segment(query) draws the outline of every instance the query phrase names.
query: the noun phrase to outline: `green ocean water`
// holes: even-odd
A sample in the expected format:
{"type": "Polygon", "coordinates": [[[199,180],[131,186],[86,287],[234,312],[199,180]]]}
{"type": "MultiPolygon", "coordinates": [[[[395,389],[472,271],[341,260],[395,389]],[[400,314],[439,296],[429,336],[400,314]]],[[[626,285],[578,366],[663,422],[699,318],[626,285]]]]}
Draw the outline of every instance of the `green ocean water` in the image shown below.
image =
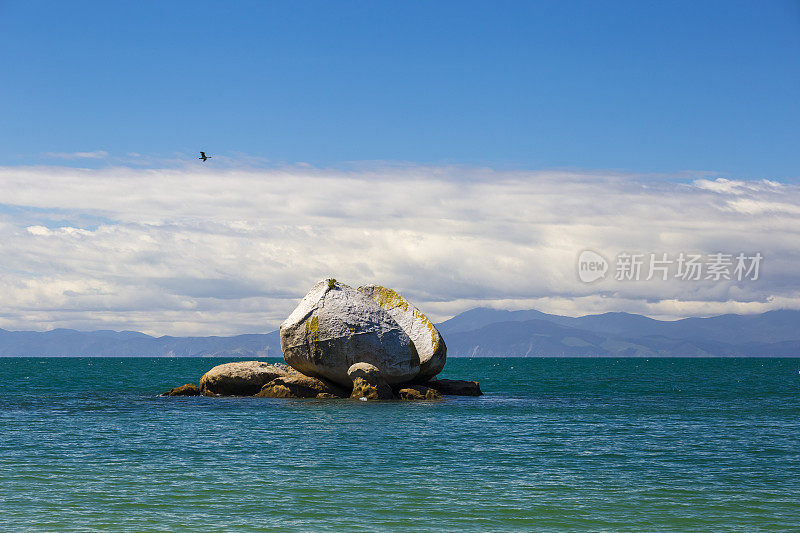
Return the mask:
{"type": "Polygon", "coordinates": [[[157,393],[197,378],[220,359],[70,359],[0,358],[0,530],[94,531],[99,530],[152,531],[202,530],[365,531],[521,530],[552,531],[798,531],[800,520],[800,359],[449,359],[442,377],[479,379],[486,396],[421,403],[225,398],[160,398],[157,393]]]}

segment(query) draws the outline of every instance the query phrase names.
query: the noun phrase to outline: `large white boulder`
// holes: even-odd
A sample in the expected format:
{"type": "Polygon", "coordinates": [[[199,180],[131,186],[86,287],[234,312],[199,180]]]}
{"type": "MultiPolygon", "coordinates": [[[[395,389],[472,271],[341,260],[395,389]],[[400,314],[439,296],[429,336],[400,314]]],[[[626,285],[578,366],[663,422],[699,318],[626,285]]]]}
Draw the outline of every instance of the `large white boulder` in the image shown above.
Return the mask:
{"type": "Polygon", "coordinates": [[[388,312],[412,340],[415,346],[420,362],[420,371],[416,380],[423,381],[428,380],[442,371],[446,361],[446,346],[442,337],[434,325],[423,313],[394,290],[378,285],[368,285],[359,287],[359,291],[375,300],[378,305],[388,312]]]}
{"type": "Polygon", "coordinates": [[[414,344],[409,336],[393,317],[372,298],[353,288],[329,278],[316,283],[296,308],[280,327],[281,346],[286,363],[303,374],[324,378],[350,388],[353,384],[346,371],[355,363],[363,362],[373,364],[389,384],[404,383],[416,379],[420,370],[420,361],[414,344]]]}

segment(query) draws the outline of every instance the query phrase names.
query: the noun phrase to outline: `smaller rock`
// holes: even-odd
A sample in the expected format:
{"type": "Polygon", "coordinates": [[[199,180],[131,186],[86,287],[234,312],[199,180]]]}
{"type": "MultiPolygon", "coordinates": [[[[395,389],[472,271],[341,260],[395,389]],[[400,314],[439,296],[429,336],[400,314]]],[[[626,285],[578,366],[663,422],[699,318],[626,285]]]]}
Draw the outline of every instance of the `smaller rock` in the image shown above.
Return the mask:
{"type": "Polygon", "coordinates": [[[353,380],[353,389],[350,397],[357,399],[365,398],[369,400],[388,399],[393,399],[394,395],[391,388],[386,381],[378,368],[371,364],[364,362],[359,362],[350,366],[347,372],[348,377],[353,380]]]}
{"type": "Polygon", "coordinates": [[[276,378],[294,373],[294,371],[285,365],[254,361],[244,361],[227,363],[216,366],[203,375],[200,381],[200,388],[203,394],[209,396],[219,395],[232,396],[251,396],[257,394],[265,384],[276,378]]]}
{"type": "Polygon", "coordinates": [[[267,398],[316,398],[323,394],[322,398],[339,397],[347,397],[347,392],[335,385],[317,378],[306,376],[298,373],[277,378],[265,384],[259,393],[255,395],[256,397],[267,398]]]}
{"type": "Polygon", "coordinates": [[[478,382],[463,380],[437,379],[426,382],[426,386],[434,389],[443,395],[472,396],[479,396],[483,395],[478,382]]]}
{"type": "Polygon", "coordinates": [[[339,398],[339,397],[333,394],[329,393],[323,393],[325,392],[317,394],[316,398],[319,399],[332,399],[339,398]]]}
{"type": "Polygon", "coordinates": [[[398,392],[398,397],[402,400],[435,400],[442,399],[442,395],[434,389],[421,385],[413,385],[400,389],[398,392]]]}
{"type": "Polygon", "coordinates": [[[200,396],[202,393],[200,389],[194,384],[189,383],[178,387],[173,388],[166,392],[161,395],[163,396],[200,396]]]}

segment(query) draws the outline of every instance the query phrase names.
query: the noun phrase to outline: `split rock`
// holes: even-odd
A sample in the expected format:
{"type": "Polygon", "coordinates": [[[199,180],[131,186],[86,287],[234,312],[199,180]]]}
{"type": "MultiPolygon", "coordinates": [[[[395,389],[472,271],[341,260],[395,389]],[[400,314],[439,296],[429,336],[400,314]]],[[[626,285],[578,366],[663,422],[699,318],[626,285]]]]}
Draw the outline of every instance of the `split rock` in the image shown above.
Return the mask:
{"type": "Polygon", "coordinates": [[[349,388],[352,382],[346,371],[354,364],[361,362],[370,363],[379,369],[386,382],[392,384],[408,382],[419,376],[420,361],[414,344],[409,336],[390,314],[367,295],[332,279],[326,279],[317,283],[280,327],[281,346],[286,362],[295,369],[303,374],[327,379],[349,388]]]}

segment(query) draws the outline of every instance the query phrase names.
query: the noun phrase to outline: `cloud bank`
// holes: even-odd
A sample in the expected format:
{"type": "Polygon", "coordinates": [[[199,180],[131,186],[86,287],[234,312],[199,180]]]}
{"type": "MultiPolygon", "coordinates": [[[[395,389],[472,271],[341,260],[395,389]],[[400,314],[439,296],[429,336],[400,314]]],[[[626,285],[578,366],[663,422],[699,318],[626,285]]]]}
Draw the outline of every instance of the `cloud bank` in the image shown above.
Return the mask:
{"type": "Polygon", "coordinates": [[[438,320],[478,305],[516,309],[533,307],[550,312],[573,315],[611,311],[630,311],[665,318],[800,307],[800,187],[794,184],[705,178],[684,182],[611,173],[555,171],[528,172],[454,167],[397,166],[334,170],[303,166],[275,169],[220,169],[199,166],[152,169],[126,168],[0,167],[0,327],[7,329],[134,329],[154,334],[203,335],[269,331],[276,328],[316,279],[331,276],[349,284],[382,283],[398,289],[438,320]],[[575,268],[579,252],[594,249],[610,259],[620,252],[665,253],[760,252],[765,258],[758,281],[689,282],[680,280],[625,282],[608,279],[589,284],[580,282],[575,268]]]}

